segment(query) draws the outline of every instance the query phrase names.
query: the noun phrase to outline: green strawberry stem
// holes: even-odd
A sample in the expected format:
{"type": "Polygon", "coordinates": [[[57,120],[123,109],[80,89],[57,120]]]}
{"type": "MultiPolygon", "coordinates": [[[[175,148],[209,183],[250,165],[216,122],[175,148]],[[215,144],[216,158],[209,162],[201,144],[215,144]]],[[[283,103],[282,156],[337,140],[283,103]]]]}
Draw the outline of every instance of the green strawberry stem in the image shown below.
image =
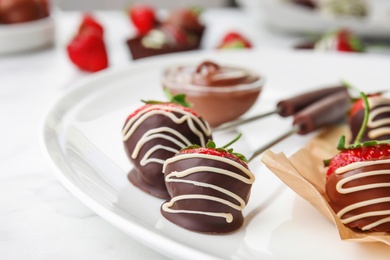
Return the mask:
{"type": "Polygon", "coordinates": [[[241,138],[242,134],[243,133],[239,133],[233,140],[226,144],[227,145],[222,146],[222,148],[226,148],[230,146],[234,143],[241,138]]]}
{"type": "Polygon", "coordinates": [[[362,146],[369,146],[374,145],[380,143],[377,141],[370,141],[362,143],[361,140],[366,130],[367,124],[368,122],[370,109],[368,100],[367,96],[364,92],[360,92],[360,94],[363,100],[365,106],[364,107],[364,116],[362,124],[355,141],[353,144],[346,147],[345,144],[345,137],[346,136],[342,135],[337,146],[337,149],[341,151],[341,150],[350,149],[356,148],[362,146]]]}
{"type": "Polygon", "coordinates": [[[365,107],[364,108],[364,115],[363,122],[356,139],[354,143],[354,145],[357,145],[361,143],[361,140],[366,130],[367,125],[369,117],[370,109],[368,100],[367,95],[363,92],[360,93],[360,94],[364,102],[365,107]]]}

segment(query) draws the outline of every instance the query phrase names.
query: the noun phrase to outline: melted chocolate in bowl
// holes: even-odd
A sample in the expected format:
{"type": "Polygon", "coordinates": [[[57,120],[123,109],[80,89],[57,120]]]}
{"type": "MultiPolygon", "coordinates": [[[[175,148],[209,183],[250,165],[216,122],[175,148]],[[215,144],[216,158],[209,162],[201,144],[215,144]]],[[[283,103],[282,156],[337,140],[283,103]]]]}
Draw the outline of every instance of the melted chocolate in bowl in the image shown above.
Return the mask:
{"type": "Polygon", "coordinates": [[[201,115],[211,126],[215,127],[219,125],[236,119],[249,110],[256,101],[261,92],[264,81],[259,75],[246,69],[229,66],[220,66],[212,62],[206,61],[197,66],[178,66],[170,68],[165,71],[162,84],[164,88],[168,89],[172,95],[185,94],[188,102],[192,103],[192,109],[201,115]]]}

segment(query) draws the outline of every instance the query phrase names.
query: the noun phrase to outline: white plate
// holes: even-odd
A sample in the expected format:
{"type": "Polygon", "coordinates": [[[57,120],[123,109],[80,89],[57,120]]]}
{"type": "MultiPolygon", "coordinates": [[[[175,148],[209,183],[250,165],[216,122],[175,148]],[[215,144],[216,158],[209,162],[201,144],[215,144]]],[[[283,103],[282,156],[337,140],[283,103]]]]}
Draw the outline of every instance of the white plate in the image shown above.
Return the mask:
{"type": "Polygon", "coordinates": [[[0,54],[7,54],[20,52],[34,50],[39,48],[48,46],[53,43],[54,39],[54,19],[51,17],[44,18],[28,22],[13,24],[0,25],[0,54]]]}
{"type": "Polygon", "coordinates": [[[386,0],[368,0],[369,12],[366,18],[349,18],[343,17],[337,18],[324,15],[316,11],[306,9],[297,5],[291,4],[284,0],[237,0],[239,4],[243,6],[246,10],[255,17],[262,17],[265,22],[274,28],[287,32],[300,33],[312,33],[317,34],[338,28],[348,28],[357,34],[363,36],[381,38],[390,38],[390,1],[386,0]]]}
{"type": "MultiPolygon", "coordinates": [[[[224,235],[208,235],[191,232],[174,225],[163,218],[159,211],[163,201],[146,194],[129,184],[126,177],[131,166],[125,154],[121,139],[121,128],[128,114],[141,105],[140,99],[163,99],[159,78],[164,68],[176,64],[201,61],[206,58],[220,62],[250,67],[266,76],[267,82],[264,92],[254,108],[249,113],[268,110],[274,106],[276,100],[307,89],[337,82],[341,78],[366,89],[387,89],[390,78],[387,67],[389,60],[371,55],[325,55],[306,52],[277,52],[227,51],[222,52],[196,52],[166,56],[137,62],[132,66],[97,73],[73,86],[59,97],[50,108],[44,120],[42,131],[42,138],[44,150],[63,185],[85,204],[119,229],[159,252],[172,258],[199,259],[357,259],[389,259],[390,247],[376,243],[356,243],[341,241],[336,228],[321,215],[309,204],[294,193],[261,164],[260,158],[251,162],[250,167],[257,177],[252,192],[250,201],[244,212],[246,219],[243,227],[236,233],[224,235]]],[[[291,121],[274,116],[242,127],[243,137],[236,146],[236,150],[247,154],[289,128],[291,121]]],[[[276,146],[273,150],[290,153],[304,144],[309,137],[293,136],[276,146]]],[[[221,144],[235,136],[236,131],[215,134],[216,141],[221,144]]]]}

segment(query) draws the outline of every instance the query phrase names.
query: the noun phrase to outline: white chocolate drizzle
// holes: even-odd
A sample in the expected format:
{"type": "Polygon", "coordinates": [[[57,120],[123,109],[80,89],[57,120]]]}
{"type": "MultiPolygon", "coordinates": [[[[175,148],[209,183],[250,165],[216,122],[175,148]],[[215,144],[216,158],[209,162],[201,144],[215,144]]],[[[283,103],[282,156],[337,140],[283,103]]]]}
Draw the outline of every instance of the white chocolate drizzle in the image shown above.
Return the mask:
{"type": "Polygon", "coordinates": [[[224,204],[236,210],[241,211],[245,208],[246,204],[244,200],[238,195],[233,192],[216,185],[202,182],[184,179],[187,176],[201,172],[207,172],[210,174],[219,174],[228,176],[249,185],[253,184],[255,178],[252,172],[239,163],[227,158],[204,154],[181,154],[181,155],[170,158],[166,161],[163,167],[163,171],[164,173],[168,164],[182,160],[194,158],[201,158],[207,160],[214,160],[229,164],[237,169],[237,171],[242,172],[245,176],[239,174],[235,172],[224,169],[208,166],[199,166],[190,168],[180,172],[174,171],[168,174],[165,179],[166,182],[185,183],[215,190],[224,194],[234,199],[237,203],[233,203],[228,200],[213,196],[200,194],[187,194],[174,197],[169,201],[163,204],[162,209],[166,212],[175,213],[199,214],[225,218],[227,223],[231,223],[233,220],[232,214],[228,212],[208,212],[192,210],[179,209],[171,209],[176,202],[182,200],[197,199],[215,201],[219,203],[224,204]]]}
{"type": "MultiPolygon", "coordinates": [[[[163,115],[170,118],[174,123],[179,124],[186,123],[194,134],[199,137],[200,143],[201,146],[205,146],[206,142],[205,137],[211,135],[211,130],[208,124],[193,114],[178,107],[174,107],[162,105],[152,105],[140,111],[126,122],[122,132],[122,140],[127,141],[141,124],[147,119],[152,116],[159,115],[163,115]],[[174,114],[174,112],[183,115],[180,117],[174,114]],[[199,126],[200,130],[195,126],[199,126]]],[[[143,146],[150,141],[158,138],[167,140],[177,146],[176,148],[160,145],[156,145],[146,153],[140,161],[140,165],[144,166],[149,163],[153,162],[155,163],[164,164],[164,160],[156,158],[150,158],[155,151],[162,149],[176,154],[182,148],[192,144],[190,140],[178,131],[169,127],[162,126],[162,127],[147,130],[138,141],[131,155],[133,159],[137,158],[143,146]]]]}
{"type": "Polygon", "coordinates": [[[372,97],[368,99],[370,108],[370,112],[369,119],[367,125],[367,126],[372,129],[367,133],[369,138],[372,139],[376,139],[381,136],[385,135],[390,134],[390,127],[385,125],[390,125],[390,117],[374,120],[378,115],[386,113],[390,113],[390,100],[386,98],[379,96],[377,97],[372,97]],[[377,108],[375,108],[381,105],[385,105],[385,106],[377,108]]]}
{"type": "MultiPolygon", "coordinates": [[[[388,169],[368,171],[352,175],[341,180],[336,184],[336,190],[341,194],[347,194],[360,191],[372,189],[388,187],[390,191],[390,182],[380,183],[366,184],[358,186],[347,188],[342,187],[347,183],[359,179],[371,176],[380,175],[390,175],[390,159],[385,159],[383,160],[378,160],[358,162],[352,163],[348,165],[338,168],[335,172],[335,174],[343,174],[350,171],[358,169],[362,167],[376,165],[384,164],[389,165],[388,169]]],[[[364,213],[347,218],[343,219],[343,216],[347,213],[356,209],[380,203],[390,202],[390,192],[389,192],[388,196],[359,202],[348,206],[340,210],[336,215],[341,219],[342,223],[347,224],[354,221],[368,217],[375,216],[390,215],[390,209],[386,210],[378,211],[373,211],[364,213]]],[[[390,221],[390,217],[386,217],[376,222],[370,224],[363,227],[362,230],[368,230],[379,225],[390,221]]]]}

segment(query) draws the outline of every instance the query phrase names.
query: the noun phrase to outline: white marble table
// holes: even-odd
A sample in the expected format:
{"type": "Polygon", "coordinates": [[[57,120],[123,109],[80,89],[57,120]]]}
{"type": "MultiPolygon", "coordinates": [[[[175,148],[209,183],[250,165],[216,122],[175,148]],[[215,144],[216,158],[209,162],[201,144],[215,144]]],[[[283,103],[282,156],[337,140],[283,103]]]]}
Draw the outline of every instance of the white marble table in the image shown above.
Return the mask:
{"type": "MultiPolygon", "coordinates": [[[[42,153],[38,138],[43,114],[55,97],[72,83],[88,75],[76,69],[69,61],[65,52],[65,45],[72,35],[78,22],[78,13],[56,13],[57,32],[56,43],[54,47],[34,52],[0,57],[0,191],[0,259],[165,259],[165,257],[132,239],[108,223],[90,210],[64,188],[54,175],[42,153]]],[[[296,39],[287,36],[275,35],[261,27],[240,10],[225,9],[206,10],[204,18],[208,25],[204,48],[213,48],[222,34],[231,28],[241,30],[251,38],[257,48],[289,48],[296,39]]],[[[134,32],[123,12],[106,12],[95,14],[106,25],[108,50],[111,66],[119,66],[132,63],[123,41],[134,32]]]]}

